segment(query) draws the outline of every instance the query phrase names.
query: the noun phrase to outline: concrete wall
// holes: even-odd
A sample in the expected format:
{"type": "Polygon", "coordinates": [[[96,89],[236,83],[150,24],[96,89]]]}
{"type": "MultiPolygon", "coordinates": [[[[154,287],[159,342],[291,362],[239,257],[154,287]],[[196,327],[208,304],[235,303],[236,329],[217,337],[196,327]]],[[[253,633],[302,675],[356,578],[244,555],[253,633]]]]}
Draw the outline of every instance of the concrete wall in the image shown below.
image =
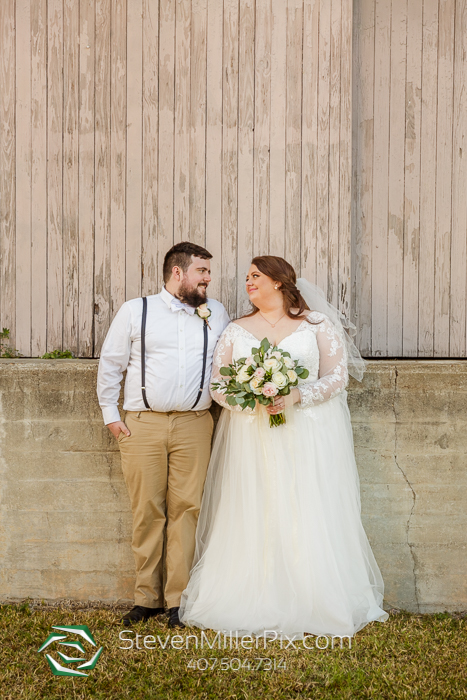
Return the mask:
{"type": "MultiPolygon", "coordinates": [[[[36,598],[116,601],[132,598],[133,560],[130,545],[131,515],[116,444],[102,422],[95,394],[97,362],[92,360],[20,360],[0,360],[0,599],[36,598]]],[[[467,362],[419,361],[372,361],[362,386],[353,381],[348,394],[353,419],[356,453],[361,479],[363,520],[386,584],[386,604],[414,611],[462,610],[467,608],[467,511],[466,484],[467,362]]]]}

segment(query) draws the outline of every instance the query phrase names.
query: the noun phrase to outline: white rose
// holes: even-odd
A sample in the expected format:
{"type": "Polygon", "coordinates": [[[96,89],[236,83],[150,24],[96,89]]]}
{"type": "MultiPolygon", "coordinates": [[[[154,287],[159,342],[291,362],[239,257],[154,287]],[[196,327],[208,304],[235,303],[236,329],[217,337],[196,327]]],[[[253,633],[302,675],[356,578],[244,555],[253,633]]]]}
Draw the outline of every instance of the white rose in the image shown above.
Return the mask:
{"type": "Polygon", "coordinates": [[[282,358],[282,356],[281,352],[277,351],[275,351],[271,353],[272,356],[279,360],[283,359],[282,358]]]}
{"type": "Polygon", "coordinates": [[[298,377],[297,373],[294,370],[290,369],[289,369],[286,374],[289,379],[290,382],[293,383],[296,381],[297,381],[298,377]]]}
{"type": "Polygon", "coordinates": [[[264,368],[266,371],[277,372],[281,367],[281,363],[276,360],[278,359],[274,358],[270,358],[265,360],[263,364],[264,368]]]}
{"type": "Polygon", "coordinates": [[[260,386],[263,380],[257,377],[253,377],[249,383],[249,385],[254,394],[258,394],[258,395],[262,393],[262,389],[260,386]]]}
{"type": "Polygon", "coordinates": [[[284,388],[287,384],[287,379],[283,373],[281,372],[275,372],[272,376],[271,381],[280,389],[284,388]]]}
{"type": "Polygon", "coordinates": [[[238,382],[243,383],[249,382],[250,378],[250,376],[245,366],[243,366],[238,373],[237,372],[236,378],[238,382]]]}
{"type": "Polygon", "coordinates": [[[293,360],[290,359],[292,358],[287,357],[283,357],[283,361],[286,367],[286,368],[291,370],[294,369],[295,364],[293,360]]]}
{"type": "Polygon", "coordinates": [[[197,307],[197,313],[200,318],[204,319],[209,318],[210,314],[211,316],[211,312],[209,309],[206,302],[197,307]]]}

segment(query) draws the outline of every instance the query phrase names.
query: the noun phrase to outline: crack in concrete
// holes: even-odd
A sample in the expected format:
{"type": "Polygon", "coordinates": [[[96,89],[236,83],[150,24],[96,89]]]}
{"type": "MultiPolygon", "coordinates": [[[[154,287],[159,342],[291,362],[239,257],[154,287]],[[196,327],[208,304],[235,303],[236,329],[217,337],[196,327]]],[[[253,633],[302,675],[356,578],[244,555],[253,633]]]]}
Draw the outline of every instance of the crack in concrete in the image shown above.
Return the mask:
{"type": "Polygon", "coordinates": [[[113,474],[113,469],[112,460],[109,454],[105,453],[106,454],[106,458],[108,470],[108,474],[109,484],[113,493],[114,497],[117,499],[119,498],[119,494],[112,480],[113,474]]]}
{"type": "Polygon", "coordinates": [[[409,548],[413,563],[413,570],[414,590],[415,600],[418,612],[420,612],[420,608],[419,593],[417,581],[417,571],[416,573],[417,561],[414,549],[414,544],[409,541],[410,522],[414,511],[416,500],[416,494],[408,478],[398,461],[398,453],[397,434],[398,436],[397,423],[396,398],[398,373],[397,367],[394,366],[395,376],[394,384],[393,407],[393,411],[395,420],[394,433],[394,461],[396,466],[401,473],[412,494],[412,505],[406,525],[406,531],[407,545],[409,548]]]}

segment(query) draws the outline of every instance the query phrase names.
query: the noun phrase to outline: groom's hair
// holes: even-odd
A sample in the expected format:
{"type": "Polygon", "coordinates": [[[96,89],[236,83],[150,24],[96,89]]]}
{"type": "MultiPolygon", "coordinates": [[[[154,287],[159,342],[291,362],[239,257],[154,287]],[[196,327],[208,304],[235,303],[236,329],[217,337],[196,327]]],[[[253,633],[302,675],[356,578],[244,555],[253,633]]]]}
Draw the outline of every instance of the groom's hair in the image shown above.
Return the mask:
{"type": "Polygon", "coordinates": [[[163,266],[163,276],[164,282],[168,282],[171,278],[173,266],[179,266],[185,273],[192,261],[190,257],[195,256],[204,259],[211,259],[212,255],[204,248],[191,242],[182,242],[173,246],[165,255],[163,266]]]}

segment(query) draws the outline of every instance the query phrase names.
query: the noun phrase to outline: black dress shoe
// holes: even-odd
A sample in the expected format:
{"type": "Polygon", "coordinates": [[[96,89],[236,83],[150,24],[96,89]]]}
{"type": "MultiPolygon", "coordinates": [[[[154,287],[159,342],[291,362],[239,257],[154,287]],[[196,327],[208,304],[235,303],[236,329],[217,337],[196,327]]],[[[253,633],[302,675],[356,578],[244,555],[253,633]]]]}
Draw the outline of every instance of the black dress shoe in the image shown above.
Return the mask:
{"type": "Polygon", "coordinates": [[[169,609],[169,627],[173,628],[178,627],[183,628],[186,626],[180,621],[179,614],[179,607],[174,607],[169,609]]]}
{"type": "Polygon", "coordinates": [[[121,622],[127,625],[142,621],[146,621],[150,618],[154,616],[160,615],[165,613],[165,608],[150,608],[142,606],[136,605],[127,613],[122,617],[121,622]]]}

